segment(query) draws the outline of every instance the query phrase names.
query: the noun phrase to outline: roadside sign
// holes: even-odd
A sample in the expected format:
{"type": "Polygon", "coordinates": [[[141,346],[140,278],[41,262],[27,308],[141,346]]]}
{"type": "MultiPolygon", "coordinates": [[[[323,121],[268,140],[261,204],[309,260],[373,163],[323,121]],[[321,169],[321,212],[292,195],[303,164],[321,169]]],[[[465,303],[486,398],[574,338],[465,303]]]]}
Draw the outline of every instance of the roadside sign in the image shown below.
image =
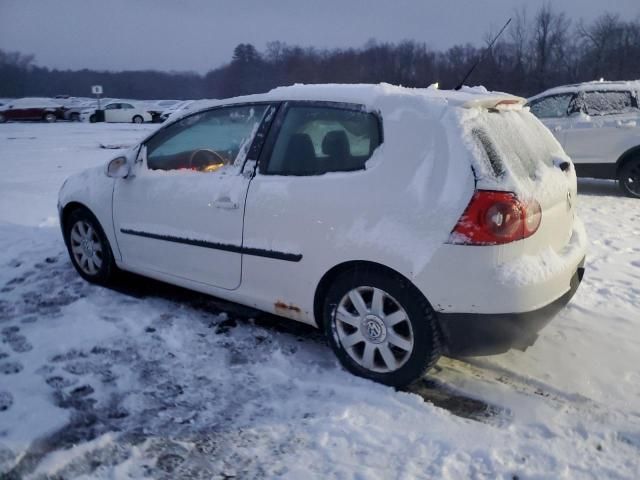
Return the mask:
{"type": "Polygon", "coordinates": [[[91,87],[92,94],[96,95],[100,95],[103,93],[103,89],[101,85],[95,85],[91,87]]]}

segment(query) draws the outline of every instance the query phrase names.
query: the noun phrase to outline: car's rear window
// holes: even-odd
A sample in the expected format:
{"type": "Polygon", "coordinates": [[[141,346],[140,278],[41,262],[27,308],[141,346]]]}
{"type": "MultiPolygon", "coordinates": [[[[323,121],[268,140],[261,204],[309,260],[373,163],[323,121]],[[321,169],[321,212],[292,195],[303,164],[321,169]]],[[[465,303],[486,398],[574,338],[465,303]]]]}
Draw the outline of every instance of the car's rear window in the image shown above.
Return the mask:
{"type": "Polygon", "coordinates": [[[554,154],[558,152],[559,147],[552,135],[532,114],[526,111],[487,111],[482,113],[475,123],[472,129],[472,134],[492,172],[495,177],[503,176],[507,169],[518,177],[526,177],[535,178],[540,164],[552,165],[554,154]]]}

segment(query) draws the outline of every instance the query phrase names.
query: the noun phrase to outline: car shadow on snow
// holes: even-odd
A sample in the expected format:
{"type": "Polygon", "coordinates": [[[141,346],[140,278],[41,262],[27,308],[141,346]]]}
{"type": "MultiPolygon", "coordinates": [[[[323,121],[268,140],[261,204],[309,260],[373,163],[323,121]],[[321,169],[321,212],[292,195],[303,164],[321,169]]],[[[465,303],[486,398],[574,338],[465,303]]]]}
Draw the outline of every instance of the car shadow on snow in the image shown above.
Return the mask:
{"type": "Polygon", "coordinates": [[[617,181],[612,180],[585,178],[580,178],[578,181],[578,193],[581,195],[608,196],[625,197],[618,185],[617,181]]]}

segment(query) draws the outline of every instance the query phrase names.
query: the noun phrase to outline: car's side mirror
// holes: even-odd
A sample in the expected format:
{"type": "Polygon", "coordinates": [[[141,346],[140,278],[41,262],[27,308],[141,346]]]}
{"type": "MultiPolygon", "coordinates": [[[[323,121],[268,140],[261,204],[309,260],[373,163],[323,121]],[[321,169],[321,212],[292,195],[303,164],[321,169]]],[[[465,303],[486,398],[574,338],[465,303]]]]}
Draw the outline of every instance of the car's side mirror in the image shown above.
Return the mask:
{"type": "Polygon", "coordinates": [[[126,178],[129,174],[130,168],[126,157],[123,156],[115,158],[108,163],[106,172],[107,176],[114,178],[126,178]]]}

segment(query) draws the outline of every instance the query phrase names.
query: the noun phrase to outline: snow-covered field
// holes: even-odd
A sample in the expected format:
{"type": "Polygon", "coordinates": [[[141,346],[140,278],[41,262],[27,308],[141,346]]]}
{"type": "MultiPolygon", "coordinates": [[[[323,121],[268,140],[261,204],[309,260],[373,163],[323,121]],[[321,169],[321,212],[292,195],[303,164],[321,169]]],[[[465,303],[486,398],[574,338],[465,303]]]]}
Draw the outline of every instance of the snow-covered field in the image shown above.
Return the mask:
{"type": "Polygon", "coordinates": [[[580,181],[579,209],[591,239],[586,276],[571,305],[545,329],[537,343],[527,351],[464,361],[442,358],[435,370],[412,392],[401,392],[348,375],[341,368],[315,330],[242,309],[238,306],[131,275],[124,276],[116,291],[89,285],[75,273],[66,254],[57,221],[56,193],[67,174],[105,161],[155,127],[99,124],[2,124],[0,132],[0,478],[290,478],[294,479],[443,478],[639,478],[640,468],[640,201],[621,197],[613,181],[580,181]]]}

